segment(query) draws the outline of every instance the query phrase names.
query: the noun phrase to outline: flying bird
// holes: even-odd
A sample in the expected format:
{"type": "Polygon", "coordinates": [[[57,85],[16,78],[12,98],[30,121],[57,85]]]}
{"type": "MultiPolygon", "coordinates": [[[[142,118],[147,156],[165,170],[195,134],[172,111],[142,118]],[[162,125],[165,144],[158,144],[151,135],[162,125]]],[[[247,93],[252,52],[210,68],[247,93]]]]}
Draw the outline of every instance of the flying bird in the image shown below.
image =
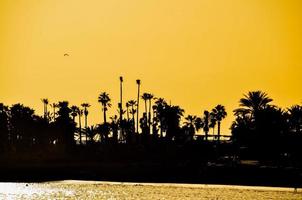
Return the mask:
{"type": "Polygon", "coordinates": [[[64,56],[69,56],[69,54],[65,53],[64,56]]]}

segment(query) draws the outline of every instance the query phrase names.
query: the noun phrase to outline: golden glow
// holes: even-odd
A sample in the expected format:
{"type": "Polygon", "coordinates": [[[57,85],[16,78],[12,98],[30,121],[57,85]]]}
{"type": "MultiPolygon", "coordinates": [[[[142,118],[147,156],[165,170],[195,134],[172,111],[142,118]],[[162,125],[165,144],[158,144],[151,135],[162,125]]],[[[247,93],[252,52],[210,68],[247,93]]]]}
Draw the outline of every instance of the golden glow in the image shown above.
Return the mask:
{"type": "Polygon", "coordinates": [[[187,114],[201,115],[204,109],[210,109],[219,103],[226,106],[229,116],[222,123],[222,133],[228,133],[232,118],[232,110],[238,106],[238,101],[246,91],[259,89],[265,91],[274,99],[276,104],[284,107],[302,102],[302,2],[298,0],[185,0],[127,0],[123,1],[113,0],[25,0],[11,1],[0,1],[0,101],[9,104],[21,102],[36,109],[38,114],[42,113],[43,106],[40,99],[48,97],[50,101],[69,100],[71,104],[79,105],[83,102],[88,102],[92,105],[89,117],[90,123],[99,123],[102,118],[100,106],[97,102],[97,96],[102,91],[108,92],[112,97],[114,105],[109,114],[116,112],[119,98],[119,76],[124,75],[124,100],[136,99],[136,78],[142,79],[142,92],[150,92],[184,108],[187,114]],[[63,56],[66,52],[70,56],[63,56]]]}

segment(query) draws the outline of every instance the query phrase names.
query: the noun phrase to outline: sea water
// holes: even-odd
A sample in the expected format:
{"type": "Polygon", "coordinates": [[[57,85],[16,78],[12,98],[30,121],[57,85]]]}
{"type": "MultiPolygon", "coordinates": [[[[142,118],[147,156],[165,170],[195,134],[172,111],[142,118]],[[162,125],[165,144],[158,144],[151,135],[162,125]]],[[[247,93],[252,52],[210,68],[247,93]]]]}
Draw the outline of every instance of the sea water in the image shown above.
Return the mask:
{"type": "Polygon", "coordinates": [[[244,200],[254,200],[259,199],[264,200],[268,199],[273,200],[277,199],[288,200],[302,199],[302,189],[268,187],[242,186],[215,185],[197,184],[178,184],[162,183],[158,184],[152,183],[134,183],[112,182],[84,181],[67,180],[63,181],[58,181],[38,183],[14,183],[10,182],[4,183],[0,183],[0,199],[35,199],[39,200],[46,199],[104,199],[109,200],[128,199],[132,200],[153,199],[171,199],[175,200],[196,199],[221,200],[237,199],[244,200]]]}

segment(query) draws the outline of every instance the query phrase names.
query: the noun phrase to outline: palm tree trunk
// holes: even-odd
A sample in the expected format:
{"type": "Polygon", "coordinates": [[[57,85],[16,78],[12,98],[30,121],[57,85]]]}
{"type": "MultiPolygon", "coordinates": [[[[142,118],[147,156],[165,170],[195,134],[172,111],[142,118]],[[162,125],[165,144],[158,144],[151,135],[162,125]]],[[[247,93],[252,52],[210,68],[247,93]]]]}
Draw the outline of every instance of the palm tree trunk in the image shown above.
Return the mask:
{"type": "Polygon", "coordinates": [[[148,118],[149,130],[151,134],[151,99],[149,99],[149,111],[148,118]]]}
{"type": "Polygon", "coordinates": [[[120,133],[121,135],[120,136],[124,135],[123,134],[123,129],[122,125],[123,115],[122,100],[122,79],[120,79],[120,133]]]}
{"type": "Polygon", "coordinates": [[[105,106],[103,107],[104,111],[103,113],[104,117],[104,124],[106,124],[106,107],[105,106]]]}
{"type": "MultiPolygon", "coordinates": [[[[85,115],[85,129],[87,132],[87,125],[88,123],[87,124],[88,118],[87,120],[88,117],[86,113],[85,115]]],[[[87,143],[87,138],[88,140],[87,133],[86,131],[85,137],[86,141],[86,145],[87,143]]]]}
{"type": "Polygon", "coordinates": [[[140,91],[140,84],[138,84],[138,89],[137,104],[137,116],[136,129],[137,134],[138,132],[139,118],[139,105],[140,91]]]}
{"type": "Polygon", "coordinates": [[[220,141],[220,127],[221,123],[222,122],[218,121],[218,141],[220,141]]]}
{"type": "Polygon", "coordinates": [[[80,141],[80,145],[82,145],[82,140],[81,127],[81,117],[79,114],[79,127],[80,141]]]}
{"type": "Polygon", "coordinates": [[[129,121],[129,109],[128,106],[126,112],[127,110],[127,121],[129,121]]]}

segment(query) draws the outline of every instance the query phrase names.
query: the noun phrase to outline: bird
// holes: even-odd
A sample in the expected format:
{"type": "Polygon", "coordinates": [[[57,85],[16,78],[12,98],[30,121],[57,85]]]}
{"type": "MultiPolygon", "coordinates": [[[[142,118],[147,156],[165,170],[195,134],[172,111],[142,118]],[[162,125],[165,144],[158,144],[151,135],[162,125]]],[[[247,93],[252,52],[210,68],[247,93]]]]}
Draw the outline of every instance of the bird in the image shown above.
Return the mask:
{"type": "Polygon", "coordinates": [[[65,53],[64,56],[69,56],[69,54],[65,53]]]}

